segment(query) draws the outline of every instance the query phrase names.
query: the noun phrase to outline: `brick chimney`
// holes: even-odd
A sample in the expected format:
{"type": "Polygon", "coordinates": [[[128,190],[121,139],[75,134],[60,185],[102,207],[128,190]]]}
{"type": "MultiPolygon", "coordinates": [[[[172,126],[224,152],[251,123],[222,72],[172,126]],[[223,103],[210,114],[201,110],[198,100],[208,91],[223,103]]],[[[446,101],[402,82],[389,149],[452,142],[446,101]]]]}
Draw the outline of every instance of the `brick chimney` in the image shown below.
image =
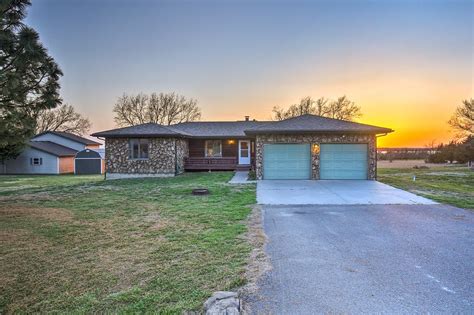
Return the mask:
{"type": "Polygon", "coordinates": [[[249,121],[250,120],[250,116],[245,116],[245,121],[249,121]]]}

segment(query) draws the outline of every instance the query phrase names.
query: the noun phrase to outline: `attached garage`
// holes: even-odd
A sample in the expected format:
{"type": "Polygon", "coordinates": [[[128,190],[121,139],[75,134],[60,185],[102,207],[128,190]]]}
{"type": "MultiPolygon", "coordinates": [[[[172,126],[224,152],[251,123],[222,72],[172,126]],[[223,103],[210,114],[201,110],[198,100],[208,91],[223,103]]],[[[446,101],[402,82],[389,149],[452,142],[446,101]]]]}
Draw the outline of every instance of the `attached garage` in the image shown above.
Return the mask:
{"type": "Polygon", "coordinates": [[[392,129],[314,115],[307,114],[273,122],[269,122],[245,131],[246,136],[256,136],[255,168],[257,180],[277,178],[281,179],[298,178],[313,179],[352,179],[375,180],[377,164],[377,138],[392,132],[392,129]],[[290,158],[290,153],[294,151],[300,152],[295,159],[290,158]]]}
{"type": "Polygon", "coordinates": [[[264,163],[263,172],[263,179],[311,179],[311,159],[310,144],[265,144],[263,152],[263,165],[264,163]]]}
{"type": "Polygon", "coordinates": [[[368,179],[368,151],[367,144],[321,144],[320,149],[320,179],[368,179]]]}
{"type": "Polygon", "coordinates": [[[92,174],[102,174],[103,170],[103,159],[99,152],[89,149],[84,150],[80,151],[76,154],[75,161],[75,174],[79,175],[92,174]]]}

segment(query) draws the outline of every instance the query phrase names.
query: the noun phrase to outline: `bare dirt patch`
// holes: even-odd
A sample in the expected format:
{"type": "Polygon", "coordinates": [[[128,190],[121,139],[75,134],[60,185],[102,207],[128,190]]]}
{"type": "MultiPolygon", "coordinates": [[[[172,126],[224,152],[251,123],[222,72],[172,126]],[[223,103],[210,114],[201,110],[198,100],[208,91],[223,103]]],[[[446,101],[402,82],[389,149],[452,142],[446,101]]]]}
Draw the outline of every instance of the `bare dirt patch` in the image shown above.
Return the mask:
{"type": "Polygon", "coordinates": [[[8,206],[10,207],[0,208],[0,218],[12,218],[27,217],[35,219],[40,219],[56,221],[72,221],[73,217],[72,213],[64,209],[54,208],[34,208],[18,206],[8,206]]]}
{"type": "Polygon", "coordinates": [[[83,185],[85,186],[80,186],[76,188],[77,190],[81,192],[100,191],[119,191],[123,190],[123,188],[118,186],[106,185],[99,185],[101,186],[95,185],[83,185]]]}
{"type": "MultiPolygon", "coordinates": [[[[36,186],[32,185],[11,185],[13,186],[6,187],[2,187],[0,188],[0,192],[5,192],[16,191],[25,189],[36,188],[36,186]]],[[[2,184],[6,185],[14,182],[5,181],[7,182],[3,182],[2,184]]]]}
{"type": "Polygon", "coordinates": [[[149,224],[148,229],[153,230],[158,230],[162,228],[166,225],[159,213],[155,212],[156,213],[147,214],[149,215],[145,216],[144,221],[146,224],[149,224]]]}
{"type": "Polygon", "coordinates": [[[13,201],[17,202],[24,201],[43,201],[58,200],[59,196],[54,197],[48,192],[38,192],[31,194],[11,195],[4,196],[0,196],[0,201],[13,201]]]}

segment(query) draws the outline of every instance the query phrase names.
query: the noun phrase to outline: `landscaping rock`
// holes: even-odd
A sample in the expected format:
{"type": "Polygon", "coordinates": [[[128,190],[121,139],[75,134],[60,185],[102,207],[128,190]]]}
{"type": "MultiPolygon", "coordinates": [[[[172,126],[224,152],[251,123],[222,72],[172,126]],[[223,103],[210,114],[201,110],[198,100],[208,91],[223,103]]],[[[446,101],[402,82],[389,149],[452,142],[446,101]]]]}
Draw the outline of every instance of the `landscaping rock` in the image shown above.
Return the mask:
{"type": "Polygon", "coordinates": [[[241,306],[241,302],[236,292],[222,291],[218,291],[213,294],[204,304],[204,310],[206,315],[236,315],[240,314],[241,306]]]}

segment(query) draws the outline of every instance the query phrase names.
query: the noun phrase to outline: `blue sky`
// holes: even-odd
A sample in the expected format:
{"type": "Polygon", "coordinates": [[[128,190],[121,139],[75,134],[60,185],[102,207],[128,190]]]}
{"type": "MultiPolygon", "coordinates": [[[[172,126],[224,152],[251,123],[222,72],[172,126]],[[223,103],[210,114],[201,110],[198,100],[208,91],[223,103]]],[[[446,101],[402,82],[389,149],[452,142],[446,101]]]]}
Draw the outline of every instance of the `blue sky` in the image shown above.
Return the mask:
{"type": "Polygon", "coordinates": [[[248,114],[257,119],[269,119],[273,105],[287,106],[306,96],[333,98],[345,94],[362,106],[363,116],[360,121],[393,127],[398,132],[384,139],[386,145],[422,145],[432,140],[443,141],[449,138],[447,119],[462,99],[473,97],[473,3],[469,1],[320,1],[306,2],[274,1],[165,1],[35,0],[30,8],[27,23],[38,31],[43,42],[64,72],[61,93],[64,99],[92,120],[95,131],[114,127],[112,108],[117,98],[124,93],[175,91],[188,97],[196,98],[203,111],[203,120],[237,120],[248,114]]]}

